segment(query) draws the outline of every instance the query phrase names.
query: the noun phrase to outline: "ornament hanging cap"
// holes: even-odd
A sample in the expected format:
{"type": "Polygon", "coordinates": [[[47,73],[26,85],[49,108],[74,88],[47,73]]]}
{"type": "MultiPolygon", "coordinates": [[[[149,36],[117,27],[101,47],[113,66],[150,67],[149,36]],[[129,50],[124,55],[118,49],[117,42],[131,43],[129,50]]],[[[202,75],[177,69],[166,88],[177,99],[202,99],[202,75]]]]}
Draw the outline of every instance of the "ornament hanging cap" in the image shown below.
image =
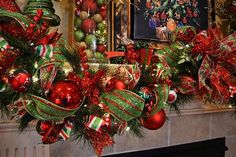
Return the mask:
{"type": "Polygon", "coordinates": [[[46,20],[50,26],[58,26],[60,23],[60,18],[59,16],[55,14],[55,8],[54,10],[52,0],[28,0],[28,1],[25,7],[24,8],[23,12],[25,15],[29,15],[33,16],[37,15],[37,11],[38,9],[42,9],[43,13],[43,15],[42,19],[46,20]]]}

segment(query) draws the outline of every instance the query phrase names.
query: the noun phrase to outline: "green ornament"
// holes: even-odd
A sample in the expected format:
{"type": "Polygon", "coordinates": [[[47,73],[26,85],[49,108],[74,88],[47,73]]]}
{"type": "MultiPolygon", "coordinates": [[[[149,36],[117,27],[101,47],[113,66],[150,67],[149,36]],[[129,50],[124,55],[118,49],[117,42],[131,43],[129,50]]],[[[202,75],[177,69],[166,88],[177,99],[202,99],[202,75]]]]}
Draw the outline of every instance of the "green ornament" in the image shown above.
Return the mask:
{"type": "Polygon", "coordinates": [[[81,30],[76,30],[74,34],[75,36],[75,40],[78,42],[82,41],[84,39],[85,35],[83,31],[81,30]]]}
{"type": "Polygon", "coordinates": [[[103,54],[99,52],[95,52],[94,57],[97,59],[104,59],[104,55],[103,54]]]}
{"type": "Polygon", "coordinates": [[[96,40],[97,40],[95,35],[90,34],[85,37],[85,41],[91,48],[91,45],[96,45],[96,40]]]}
{"type": "Polygon", "coordinates": [[[101,31],[105,30],[106,28],[106,24],[103,22],[101,22],[97,24],[97,29],[101,31]]]}
{"type": "Polygon", "coordinates": [[[96,22],[99,23],[103,21],[101,20],[103,20],[101,15],[99,14],[95,14],[92,19],[96,22]]]}
{"type": "Polygon", "coordinates": [[[81,18],[77,17],[76,17],[74,22],[74,26],[77,28],[81,28],[80,27],[82,23],[82,22],[81,18]]]}
{"type": "Polygon", "coordinates": [[[81,11],[80,16],[81,19],[84,20],[88,18],[89,16],[87,12],[85,11],[81,11]]]}
{"type": "Polygon", "coordinates": [[[91,49],[86,49],[85,52],[87,56],[88,59],[92,59],[94,56],[93,51],[89,50],[91,49]]]}
{"type": "Polygon", "coordinates": [[[98,6],[102,6],[102,5],[106,4],[106,0],[97,0],[97,4],[98,6]]]}

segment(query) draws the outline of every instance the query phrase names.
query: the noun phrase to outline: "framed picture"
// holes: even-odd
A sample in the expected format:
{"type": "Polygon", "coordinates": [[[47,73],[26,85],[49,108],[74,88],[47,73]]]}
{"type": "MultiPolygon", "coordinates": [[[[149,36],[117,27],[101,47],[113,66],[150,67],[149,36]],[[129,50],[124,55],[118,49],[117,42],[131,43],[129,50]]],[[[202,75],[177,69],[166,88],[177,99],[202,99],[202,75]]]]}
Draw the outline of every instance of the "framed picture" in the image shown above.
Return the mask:
{"type": "Polygon", "coordinates": [[[131,38],[135,40],[142,39],[146,40],[165,41],[169,41],[171,37],[173,31],[178,27],[186,25],[190,25],[195,27],[199,30],[208,28],[208,0],[142,0],[131,8],[131,38]]]}

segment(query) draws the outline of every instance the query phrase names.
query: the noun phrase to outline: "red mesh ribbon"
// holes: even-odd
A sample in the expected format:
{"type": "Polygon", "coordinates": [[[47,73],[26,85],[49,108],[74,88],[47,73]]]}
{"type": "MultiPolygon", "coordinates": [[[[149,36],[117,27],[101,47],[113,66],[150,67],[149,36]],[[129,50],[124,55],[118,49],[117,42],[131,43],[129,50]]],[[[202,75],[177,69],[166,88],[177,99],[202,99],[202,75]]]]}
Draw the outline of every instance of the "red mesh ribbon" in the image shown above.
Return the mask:
{"type": "Polygon", "coordinates": [[[195,45],[193,49],[193,54],[199,55],[200,53],[204,57],[200,68],[198,72],[199,88],[202,92],[201,94],[206,95],[204,94],[210,95],[211,99],[217,100],[224,103],[229,101],[230,97],[234,96],[236,87],[236,78],[233,73],[234,73],[236,66],[236,34],[229,35],[229,36],[223,39],[221,34],[218,29],[209,29],[208,31],[204,31],[199,33],[196,37],[195,41],[195,45]]]}
{"type": "Polygon", "coordinates": [[[193,94],[196,90],[197,81],[196,80],[195,81],[193,77],[189,76],[182,75],[184,76],[180,76],[180,83],[178,85],[177,89],[180,93],[185,94],[193,94]]]}
{"type": "Polygon", "coordinates": [[[21,12],[20,9],[16,3],[15,0],[0,0],[0,8],[3,9],[7,10],[8,11],[17,12],[21,12]]]}
{"type": "Polygon", "coordinates": [[[89,140],[93,147],[95,151],[95,153],[99,156],[101,155],[104,148],[104,147],[109,146],[113,144],[114,144],[114,142],[110,135],[104,131],[101,132],[101,133],[89,128],[87,128],[86,131],[86,138],[89,140]]]}

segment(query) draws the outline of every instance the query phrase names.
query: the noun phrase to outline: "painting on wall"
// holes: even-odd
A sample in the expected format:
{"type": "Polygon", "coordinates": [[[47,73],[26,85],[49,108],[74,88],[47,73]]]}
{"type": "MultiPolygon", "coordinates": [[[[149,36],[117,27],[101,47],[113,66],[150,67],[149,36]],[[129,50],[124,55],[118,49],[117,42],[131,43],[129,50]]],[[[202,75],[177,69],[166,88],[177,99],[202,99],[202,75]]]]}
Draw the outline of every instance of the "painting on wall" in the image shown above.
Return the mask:
{"type": "Polygon", "coordinates": [[[133,7],[132,28],[133,28],[132,33],[132,37],[135,39],[156,40],[159,41],[169,41],[171,37],[172,33],[176,28],[181,26],[188,25],[196,27],[199,30],[208,28],[208,1],[206,0],[148,0],[144,0],[139,2],[138,5],[133,7]]]}

